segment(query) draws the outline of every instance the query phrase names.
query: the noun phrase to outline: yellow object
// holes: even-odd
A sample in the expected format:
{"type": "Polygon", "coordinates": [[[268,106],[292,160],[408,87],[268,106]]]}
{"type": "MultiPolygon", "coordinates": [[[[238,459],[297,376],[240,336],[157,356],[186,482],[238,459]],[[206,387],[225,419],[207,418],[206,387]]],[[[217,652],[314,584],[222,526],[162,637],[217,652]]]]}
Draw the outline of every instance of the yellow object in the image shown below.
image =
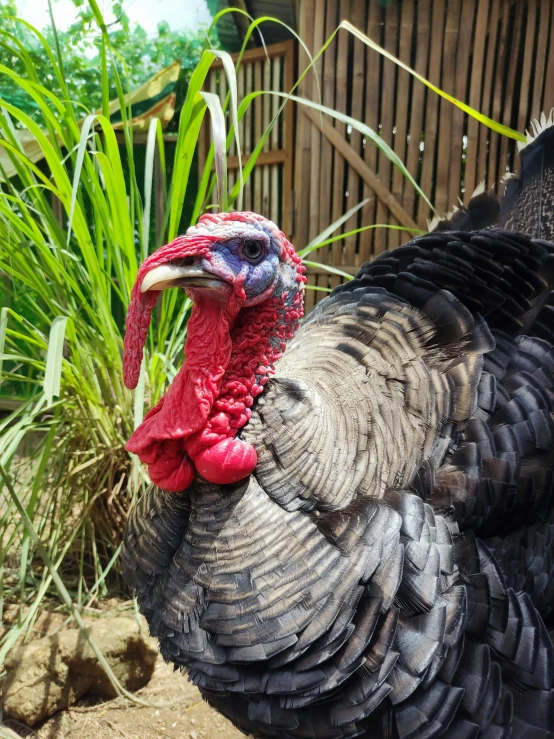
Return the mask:
{"type": "MultiPolygon", "coordinates": [[[[159,118],[164,129],[173,117],[175,110],[176,95],[174,90],[182,65],[177,61],[158,73],[140,87],[125,96],[126,105],[131,105],[132,118],[131,123],[133,131],[138,132],[146,131],[152,118],[159,118]]],[[[44,156],[41,146],[31,132],[27,130],[17,130],[16,135],[20,145],[28,159],[33,163],[40,161],[44,156]]],[[[114,100],[110,102],[110,119],[115,130],[120,130],[124,127],[121,118],[119,100],[114,100]]],[[[0,137],[0,164],[9,178],[16,174],[16,170],[9,156],[2,146],[0,137]]],[[[98,115],[103,111],[97,110],[98,115]]]]}

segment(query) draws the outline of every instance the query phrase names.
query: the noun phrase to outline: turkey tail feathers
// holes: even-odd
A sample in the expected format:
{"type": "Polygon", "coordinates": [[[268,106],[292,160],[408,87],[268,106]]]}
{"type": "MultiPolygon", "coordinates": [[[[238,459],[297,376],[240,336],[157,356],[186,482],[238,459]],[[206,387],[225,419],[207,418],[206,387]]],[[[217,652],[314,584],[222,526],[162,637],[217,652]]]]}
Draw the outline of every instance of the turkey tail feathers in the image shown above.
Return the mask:
{"type": "Polygon", "coordinates": [[[501,202],[499,223],[507,229],[524,233],[536,238],[554,241],[554,108],[547,118],[544,112],[539,119],[532,122],[532,135],[527,131],[527,142],[519,148],[521,164],[519,177],[508,176],[504,183],[505,191],[501,202]]]}
{"type": "Polygon", "coordinates": [[[475,231],[499,226],[511,231],[529,235],[533,238],[554,241],[554,107],[548,116],[543,112],[539,119],[531,121],[531,134],[528,130],[526,143],[518,142],[518,147],[521,165],[519,177],[510,173],[503,180],[503,193],[500,202],[494,192],[486,192],[484,182],[479,183],[466,206],[462,202],[445,215],[433,218],[428,224],[428,232],[449,231],[475,231]]]}
{"type": "Polygon", "coordinates": [[[485,183],[481,182],[473,192],[467,206],[460,201],[460,206],[452,209],[449,213],[442,217],[436,216],[428,223],[428,232],[443,231],[475,231],[490,228],[498,223],[500,205],[496,193],[485,191],[485,183]]]}

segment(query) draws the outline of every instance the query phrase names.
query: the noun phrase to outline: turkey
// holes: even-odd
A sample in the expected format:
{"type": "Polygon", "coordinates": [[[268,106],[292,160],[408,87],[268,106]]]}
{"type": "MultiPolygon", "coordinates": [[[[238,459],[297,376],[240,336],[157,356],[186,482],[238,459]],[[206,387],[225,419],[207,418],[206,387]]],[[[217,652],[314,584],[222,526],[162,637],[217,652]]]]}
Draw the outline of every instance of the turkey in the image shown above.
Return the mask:
{"type": "Polygon", "coordinates": [[[275,739],[395,739],[554,738],[553,645],[545,624],[553,618],[554,312],[554,126],[543,118],[521,152],[521,177],[508,180],[500,208],[486,192],[434,230],[364,265],[354,280],[337,288],[302,321],[303,267],[289,242],[274,224],[253,213],[206,215],[186,233],[148,258],[139,271],[128,314],[123,367],[127,386],[136,386],[150,314],[161,289],[182,286],[194,302],[185,348],[186,360],[163,399],[147,415],[126,446],[147,464],[153,484],[130,513],[121,554],[123,571],[165,659],[185,671],[207,701],[247,734],[275,739]]]}

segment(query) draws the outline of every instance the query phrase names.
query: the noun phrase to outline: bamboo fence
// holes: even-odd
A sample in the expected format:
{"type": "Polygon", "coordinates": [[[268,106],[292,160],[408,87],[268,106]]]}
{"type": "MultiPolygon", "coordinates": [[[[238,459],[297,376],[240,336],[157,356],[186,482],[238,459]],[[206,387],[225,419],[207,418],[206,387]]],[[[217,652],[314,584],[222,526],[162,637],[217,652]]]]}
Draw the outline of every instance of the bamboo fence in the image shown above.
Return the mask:
{"type": "MultiPolygon", "coordinates": [[[[344,18],[437,86],[499,122],[523,132],[532,118],[554,106],[554,0],[303,0],[298,3],[298,32],[312,53],[316,53],[344,18]]],[[[447,211],[460,200],[467,201],[479,182],[498,188],[504,174],[517,166],[516,143],[481,125],[343,29],[317,63],[321,94],[320,99],[313,73],[306,76],[298,94],[365,122],[393,148],[439,212],[447,211]]],[[[340,122],[300,105],[289,105],[263,151],[247,188],[245,206],[277,221],[300,249],[342,214],[368,196],[371,201],[342,227],[344,232],[369,224],[395,224],[410,228],[425,228],[431,213],[428,206],[376,146],[340,122]]],[[[268,47],[269,60],[262,49],[247,51],[239,76],[239,93],[256,89],[288,91],[309,60],[292,42],[268,47]]],[[[314,253],[314,260],[353,274],[364,261],[411,238],[409,232],[375,228],[337,242],[314,253]]],[[[241,126],[247,155],[278,107],[277,98],[264,94],[256,100],[241,126]]],[[[308,285],[332,289],[342,278],[317,267],[309,269],[308,285]]],[[[217,66],[210,76],[207,88],[225,95],[225,80],[217,66]]],[[[307,309],[325,293],[308,291],[307,309]]],[[[230,160],[230,177],[233,184],[238,160],[230,160]]],[[[200,156],[202,165],[208,141],[207,135],[200,156]]]]}

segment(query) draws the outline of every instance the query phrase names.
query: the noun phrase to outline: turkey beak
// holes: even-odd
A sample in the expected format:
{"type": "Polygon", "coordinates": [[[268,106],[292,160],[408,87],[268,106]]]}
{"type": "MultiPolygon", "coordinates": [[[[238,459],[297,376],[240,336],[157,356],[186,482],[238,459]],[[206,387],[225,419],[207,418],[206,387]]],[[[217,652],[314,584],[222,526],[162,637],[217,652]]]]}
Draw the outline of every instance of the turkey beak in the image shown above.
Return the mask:
{"type": "Polygon", "coordinates": [[[230,286],[215,275],[203,269],[199,263],[184,265],[178,261],[165,263],[147,272],[141,284],[141,294],[150,291],[159,291],[171,288],[178,287],[199,289],[211,292],[215,291],[220,293],[230,286]]]}

